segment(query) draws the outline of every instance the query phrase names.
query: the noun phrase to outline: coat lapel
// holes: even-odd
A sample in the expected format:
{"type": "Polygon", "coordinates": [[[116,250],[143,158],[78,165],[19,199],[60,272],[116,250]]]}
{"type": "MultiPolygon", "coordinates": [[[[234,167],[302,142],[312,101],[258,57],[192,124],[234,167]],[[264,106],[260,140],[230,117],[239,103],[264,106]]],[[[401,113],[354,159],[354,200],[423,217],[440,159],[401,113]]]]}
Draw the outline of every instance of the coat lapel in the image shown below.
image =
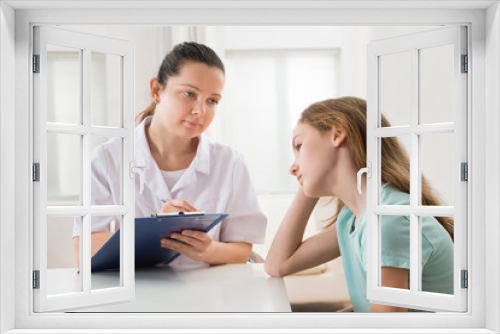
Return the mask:
{"type": "Polygon", "coordinates": [[[197,173],[209,174],[210,170],[210,148],[209,139],[203,135],[200,135],[197,150],[195,157],[190,165],[186,171],[172,189],[173,195],[182,189],[191,185],[197,182],[197,173]]]}
{"type": "Polygon", "coordinates": [[[142,169],[145,174],[145,188],[147,188],[159,199],[171,199],[181,190],[197,182],[197,173],[209,174],[210,170],[210,139],[202,135],[199,138],[199,142],[196,155],[192,162],[186,171],[175,185],[170,192],[158,167],[151,154],[145,131],[145,128],[151,123],[151,116],[145,119],[142,123],[135,128],[135,167],[142,169]]]}
{"type": "Polygon", "coordinates": [[[151,117],[147,117],[135,130],[135,166],[143,170],[145,175],[145,188],[148,188],[155,196],[158,200],[165,199],[172,199],[170,192],[162,176],[160,171],[151,154],[145,131],[145,127],[148,126],[151,121],[151,117]]]}

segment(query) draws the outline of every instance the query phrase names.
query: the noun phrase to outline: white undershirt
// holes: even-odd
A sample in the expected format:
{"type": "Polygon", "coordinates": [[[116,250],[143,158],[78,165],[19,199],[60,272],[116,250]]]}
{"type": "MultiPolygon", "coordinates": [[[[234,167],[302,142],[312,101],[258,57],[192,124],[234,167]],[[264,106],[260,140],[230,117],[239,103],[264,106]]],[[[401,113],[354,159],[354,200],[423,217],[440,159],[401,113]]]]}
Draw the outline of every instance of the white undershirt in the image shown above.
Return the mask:
{"type": "Polygon", "coordinates": [[[173,171],[167,171],[161,170],[162,176],[166,183],[169,190],[172,190],[174,186],[184,173],[187,170],[185,169],[181,170],[173,171]]]}

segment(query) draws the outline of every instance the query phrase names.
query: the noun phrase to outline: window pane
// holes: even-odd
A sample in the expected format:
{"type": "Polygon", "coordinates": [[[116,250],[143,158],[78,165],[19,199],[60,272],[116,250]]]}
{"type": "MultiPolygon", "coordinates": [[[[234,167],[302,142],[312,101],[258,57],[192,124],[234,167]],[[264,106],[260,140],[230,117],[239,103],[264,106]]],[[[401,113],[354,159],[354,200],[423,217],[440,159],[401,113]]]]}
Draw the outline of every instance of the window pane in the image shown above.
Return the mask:
{"type": "MultiPolygon", "coordinates": [[[[120,279],[121,270],[120,263],[121,258],[120,239],[120,235],[116,234],[114,238],[109,234],[106,233],[98,242],[94,233],[93,236],[91,255],[93,256],[99,252],[101,247],[105,247],[108,255],[112,254],[104,264],[102,261],[94,263],[95,258],[91,258],[91,265],[92,271],[91,282],[92,290],[96,290],[121,286],[120,279]],[[101,270],[102,266],[110,269],[101,270]],[[95,270],[97,266],[99,266],[99,270],[95,270]]],[[[97,225],[102,226],[110,226],[104,229],[109,232],[113,233],[119,230],[123,220],[123,216],[92,216],[92,222],[93,226],[97,225]]],[[[96,257],[100,255],[99,253],[96,257]]]]}
{"type": "Polygon", "coordinates": [[[441,201],[442,205],[454,205],[454,186],[453,182],[455,175],[455,169],[453,165],[454,157],[454,133],[444,133],[442,134],[429,134],[420,136],[421,150],[421,168],[422,174],[427,180],[431,188],[431,193],[441,201]]]}
{"type": "Polygon", "coordinates": [[[454,295],[454,246],[450,235],[442,224],[442,223],[449,227],[452,234],[454,230],[453,225],[453,218],[447,217],[436,217],[424,216],[421,218],[422,224],[421,252],[422,256],[422,280],[421,291],[431,292],[454,295]]]}
{"type": "Polygon", "coordinates": [[[454,89],[454,45],[447,45],[436,47],[423,49],[419,51],[420,59],[420,96],[421,124],[430,123],[453,122],[454,97],[453,93],[454,89]]]}
{"type": "Polygon", "coordinates": [[[47,135],[47,206],[76,206],[81,204],[82,170],[82,136],[78,135],[49,133],[47,135]]]}
{"type": "MultiPolygon", "coordinates": [[[[408,216],[380,215],[381,221],[380,235],[381,239],[380,248],[380,263],[381,271],[384,267],[408,269],[408,284],[400,289],[409,290],[409,284],[410,252],[410,217],[408,216]]],[[[393,287],[381,280],[379,283],[383,287],[393,287]]]]}
{"type": "Polygon", "coordinates": [[[96,126],[121,127],[121,111],[122,103],[121,94],[122,58],[121,56],[91,52],[91,87],[90,91],[91,95],[91,124],[96,126]]]}
{"type": "Polygon", "coordinates": [[[91,136],[91,143],[92,155],[93,163],[91,172],[92,174],[91,191],[92,197],[91,201],[92,205],[119,205],[123,204],[122,184],[122,175],[123,171],[121,166],[122,164],[123,138],[118,138],[98,136],[91,136]],[[96,164],[96,159],[99,159],[100,164],[96,164]],[[103,165],[102,161],[106,161],[107,165],[103,165]],[[108,177],[108,173],[113,173],[110,177],[108,177]],[[116,168],[112,172],[110,168],[116,168]]]}
{"type": "Polygon", "coordinates": [[[403,52],[401,53],[379,56],[380,86],[379,99],[381,112],[386,116],[392,126],[406,126],[410,124],[410,56],[409,52],[403,52]]]}
{"type": "MultiPolygon", "coordinates": [[[[381,182],[392,183],[392,186],[405,188],[400,190],[409,194],[410,192],[410,168],[409,159],[410,137],[406,134],[405,136],[381,138],[381,155],[380,160],[381,166],[381,182]],[[399,155],[394,154],[399,151],[399,155]]],[[[381,190],[380,203],[382,205],[393,205],[392,199],[385,196],[383,190],[381,190]]],[[[408,205],[410,204],[408,199],[408,205]]]]}
{"type": "Polygon", "coordinates": [[[80,59],[81,50],[53,45],[47,45],[47,122],[75,124],[81,124],[82,120],[81,99],[81,71],[82,67],[80,59]]]}
{"type": "Polygon", "coordinates": [[[67,217],[47,217],[47,289],[48,295],[53,295],[67,293],[78,292],[82,291],[82,287],[78,270],[75,260],[73,249],[73,238],[74,222],[80,220],[79,218],[66,216],[67,217]]]}

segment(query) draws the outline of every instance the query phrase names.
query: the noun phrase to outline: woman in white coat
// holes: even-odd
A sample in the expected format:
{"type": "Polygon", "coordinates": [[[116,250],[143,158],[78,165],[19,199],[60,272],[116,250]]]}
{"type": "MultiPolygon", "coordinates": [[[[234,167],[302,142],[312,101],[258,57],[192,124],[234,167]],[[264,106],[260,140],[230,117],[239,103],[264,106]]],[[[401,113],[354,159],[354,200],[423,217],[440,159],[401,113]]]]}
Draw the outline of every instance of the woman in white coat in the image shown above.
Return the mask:
{"type": "MultiPolygon", "coordinates": [[[[203,135],[215,117],[217,106],[221,99],[225,76],[224,65],[214,51],[202,44],[187,42],[178,45],[165,57],[155,78],[150,81],[152,104],[135,118],[139,123],[135,130],[135,166],[146,174],[143,194],[138,193],[139,186],[136,178],[136,198],[135,211],[136,217],[145,217],[157,212],[199,211],[229,213],[228,217],[208,233],[187,230],[160,241],[162,246],[182,253],[171,265],[189,264],[196,266],[207,266],[211,264],[238,263],[247,262],[254,243],[264,243],[267,220],[259,208],[246,165],[238,152],[203,135]]],[[[104,143],[93,152],[92,165],[92,202],[99,205],[120,203],[119,165],[121,142],[117,140],[104,143]]],[[[119,223],[108,217],[92,217],[92,256],[108,240],[119,227],[119,223]]],[[[75,223],[74,236],[75,259],[78,264],[79,242],[79,231],[75,223]]]]}

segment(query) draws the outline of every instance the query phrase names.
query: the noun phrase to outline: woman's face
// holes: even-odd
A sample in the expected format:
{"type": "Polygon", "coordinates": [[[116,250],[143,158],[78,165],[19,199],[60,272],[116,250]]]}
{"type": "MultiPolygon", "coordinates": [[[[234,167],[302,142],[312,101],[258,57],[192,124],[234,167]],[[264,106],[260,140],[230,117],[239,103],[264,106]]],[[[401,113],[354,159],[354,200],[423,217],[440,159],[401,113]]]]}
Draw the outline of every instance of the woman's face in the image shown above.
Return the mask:
{"type": "Polygon", "coordinates": [[[321,132],[309,125],[304,123],[298,123],[293,133],[292,143],[295,157],[295,160],[290,169],[290,173],[295,176],[302,187],[305,194],[310,197],[330,196],[332,188],[329,181],[333,179],[334,170],[338,156],[336,153],[335,141],[331,131],[321,132]]]}
{"type": "Polygon", "coordinates": [[[222,71],[215,67],[210,67],[204,64],[195,62],[188,62],[181,66],[181,69],[178,75],[169,78],[167,83],[163,88],[154,78],[151,84],[152,98],[157,101],[155,112],[155,116],[165,130],[181,138],[194,138],[204,132],[213,121],[218,104],[222,97],[222,92],[224,84],[224,75],[222,71]]]}

